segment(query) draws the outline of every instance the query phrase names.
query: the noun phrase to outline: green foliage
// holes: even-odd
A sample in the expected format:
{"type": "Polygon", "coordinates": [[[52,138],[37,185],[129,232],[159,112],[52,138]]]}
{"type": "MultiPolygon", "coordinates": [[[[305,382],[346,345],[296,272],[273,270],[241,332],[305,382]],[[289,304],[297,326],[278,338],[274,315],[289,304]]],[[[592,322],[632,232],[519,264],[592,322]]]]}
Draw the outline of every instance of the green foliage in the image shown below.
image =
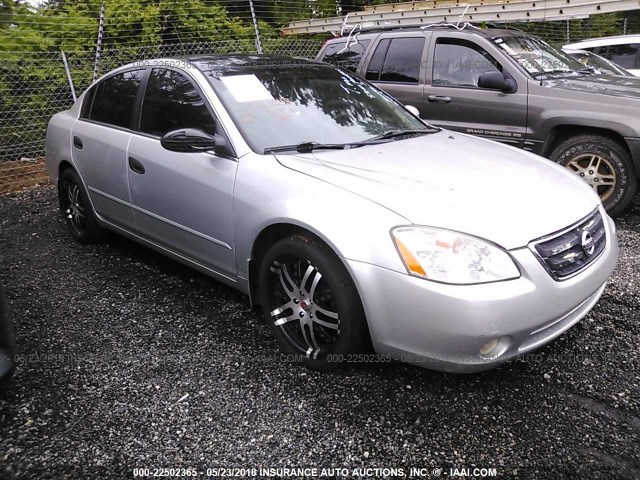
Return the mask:
{"type": "MultiPolygon", "coordinates": [[[[79,94],[93,79],[94,61],[102,0],[47,0],[36,7],[24,0],[0,0],[0,161],[8,156],[19,157],[26,151],[42,153],[45,126],[51,114],[71,106],[71,95],[59,50],[67,52],[76,88],[79,94]],[[19,145],[32,145],[32,150],[20,150],[19,145]]],[[[99,72],[103,73],[127,62],[146,58],[209,53],[255,52],[255,37],[248,0],[107,0],[99,72]]],[[[308,42],[279,37],[279,28],[293,20],[343,15],[373,4],[392,3],[385,0],[254,0],[255,13],[259,21],[259,30],[266,52],[297,55],[307,54],[308,42]]],[[[627,33],[638,33],[640,29],[640,11],[603,15],[569,22],[570,41],[622,33],[623,19],[628,18],[627,33]]],[[[514,26],[537,34],[557,45],[565,43],[567,39],[566,22],[514,24],[514,26]]]]}
{"type": "MultiPolygon", "coordinates": [[[[75,86],[79,93],[90,84],[92,79],[102,0],[48,1],[37,10],[28,3],[2,0],[0,4],[0,160],[28,155],[42,154],[45,127],[52,114],[70,107],[72,100],[70,90],[60,54],[61,49],[67,52],[75,86]]],[[[157,56],[194,53],[194,46],[191,50],[180,48],[183,43],[196,44],[228,40],[225,53],[236,51],[255,51],[253,26],[241,19],[230,16],[226,9],[218,3],[201,0],[109,0],[106,5],[100,73],[133,60],[157,56]]],[[[261,28],[273,35],[277,34],[268,24],[262,24],[261,28]]]]}

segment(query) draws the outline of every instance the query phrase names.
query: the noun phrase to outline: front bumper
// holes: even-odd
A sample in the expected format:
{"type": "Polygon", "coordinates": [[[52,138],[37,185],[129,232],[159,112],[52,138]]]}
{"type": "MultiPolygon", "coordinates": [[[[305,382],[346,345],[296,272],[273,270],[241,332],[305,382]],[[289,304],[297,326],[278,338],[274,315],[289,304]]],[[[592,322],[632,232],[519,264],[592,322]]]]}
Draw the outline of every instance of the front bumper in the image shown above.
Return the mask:
{"type": "Polygon", "coordinates": [[[374,347],[377,353],[387,355],[405,362],[438,370],[463,373],[485,370],[542,346],[560,335],[584,317],[600,298],[607,280],[617,264],[618,246],[613,221],[604,212],[607,245],[601,256],[576,276],[560,282],[554,280],[527,247],[509,251],[523,274],[520,278],[508,281],[466,286],[440,284],[357,261],[345,260],[361,295],[374,347]],[[489,359],[479,354],[482,346],[491,340],[500,338],[498,345],[489,359]]]}

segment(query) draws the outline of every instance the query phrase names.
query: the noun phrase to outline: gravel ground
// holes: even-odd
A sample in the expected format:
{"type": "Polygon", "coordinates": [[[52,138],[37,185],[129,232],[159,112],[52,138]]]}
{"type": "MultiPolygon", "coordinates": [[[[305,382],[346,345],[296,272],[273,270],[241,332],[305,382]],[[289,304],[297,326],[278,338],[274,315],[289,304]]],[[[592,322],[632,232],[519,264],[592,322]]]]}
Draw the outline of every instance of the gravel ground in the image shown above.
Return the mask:
{"type": "MultiPolygon", "coordinates": [[[[450,468],[496,468],[499,478],[559,479],[564,478],[617,479],[640,478],[640,362],[638,358],[640,307],[640,200],[618,222],[621,256],[619,266],[600,302],[585,320],[526,362],[511,363],[493,371],[474,375],[443,374],[395,362],[352,366],[338,373],[318,374],[279,360],[276,345],[264,323],[241,294],[115,235],[99,246],[81,246],[72,241],[56,208],[53,188],[41,189],[0,197],[0,275],[7,285],[23,361],[8,391],[0,393],[0,479],[132,478],[134,467],[196,467],[204,474],[207,467],[348,467],[350,479],[358,468],[402,468],[406,478],[411,467],[442,470],[442,477],[452,477],[450,468]]],[[[389,473],[369,470],[369,479],[389,473]]]]}

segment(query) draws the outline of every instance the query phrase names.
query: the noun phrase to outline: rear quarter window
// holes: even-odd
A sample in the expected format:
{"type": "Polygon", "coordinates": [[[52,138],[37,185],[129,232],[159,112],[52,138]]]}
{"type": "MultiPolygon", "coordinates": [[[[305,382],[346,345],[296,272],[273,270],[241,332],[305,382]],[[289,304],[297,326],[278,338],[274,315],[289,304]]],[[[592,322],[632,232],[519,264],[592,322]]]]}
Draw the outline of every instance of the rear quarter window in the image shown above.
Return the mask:
{"type": "Polygon", "coordinates": [[[370,42],[368,39],[358,40],[354,43],[353,39],[349,41],[349,45],[347,48],[347,39],[343,41],[338,41],[327,44],[320,58],[320,60],[330,63],[338,67],[341,67],[352,72],[356,71],[363,56],[370,42]]]}

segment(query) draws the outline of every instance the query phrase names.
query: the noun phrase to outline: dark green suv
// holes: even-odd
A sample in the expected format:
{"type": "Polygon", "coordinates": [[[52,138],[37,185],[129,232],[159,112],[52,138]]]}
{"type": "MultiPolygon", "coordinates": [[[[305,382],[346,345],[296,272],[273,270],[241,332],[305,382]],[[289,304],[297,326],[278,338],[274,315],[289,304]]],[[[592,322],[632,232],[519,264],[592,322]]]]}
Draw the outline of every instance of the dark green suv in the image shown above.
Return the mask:
{"type": "Polygon", "coordinates": [[[435,125],[505,143],[545,156],[573,170],[592,186],[611,215],[619,215],[636,194],[640,164],[640,78],[594,74],[576,60],[537,37],[515,30],[489,28],[481,29],[467,24],[462,29],[448,24],[389,30],[359,31],[326,42],[316,58],[341,66],[372,82],[403,103],[417,108],[422,118],[435,125]]]}

